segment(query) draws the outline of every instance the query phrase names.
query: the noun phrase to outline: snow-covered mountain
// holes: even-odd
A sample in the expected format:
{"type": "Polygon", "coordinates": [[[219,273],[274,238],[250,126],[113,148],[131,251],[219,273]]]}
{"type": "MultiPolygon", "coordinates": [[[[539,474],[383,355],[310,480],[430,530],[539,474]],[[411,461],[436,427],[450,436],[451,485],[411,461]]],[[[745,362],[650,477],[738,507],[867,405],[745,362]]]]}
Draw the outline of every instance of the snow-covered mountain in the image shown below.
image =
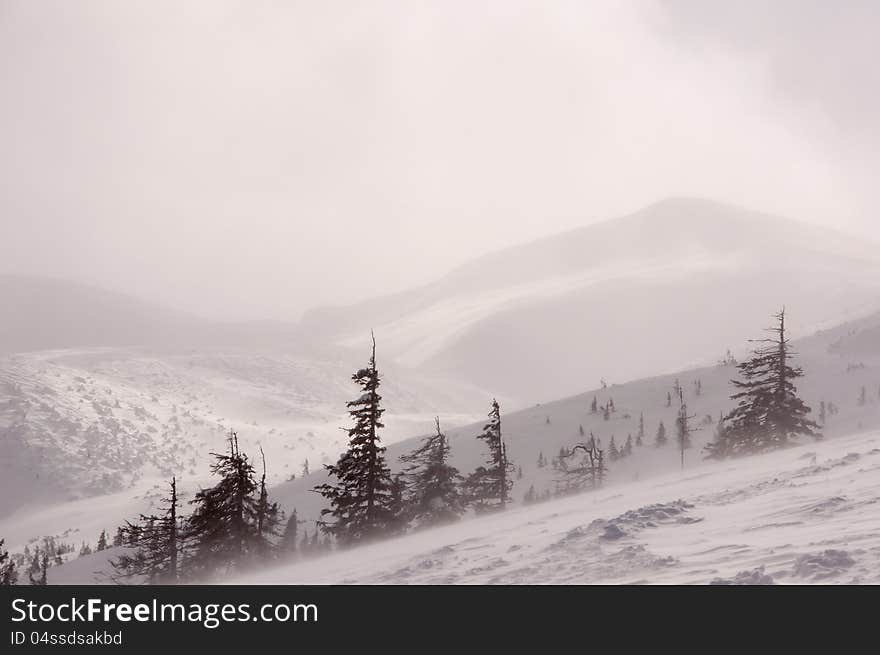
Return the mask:
{"type": "Polygon", "coordinates": [[[877,309],[880,289],[880,246],[808,224],[702,200],[672,198],[630,215],[592,225],[485,256],[465,265],[427,286],[349,307],[318,309],[303,317],[305,334],[320,334],[342,344],[362,343],[367,330],[374,327],[384,352],[400,362],[464,379],[523,404],[560,397],[594,385],[601,379],[622,381],[711,361],[755,334],[753,328],[784,303],[789,307],[796,335],[877,309]]]}

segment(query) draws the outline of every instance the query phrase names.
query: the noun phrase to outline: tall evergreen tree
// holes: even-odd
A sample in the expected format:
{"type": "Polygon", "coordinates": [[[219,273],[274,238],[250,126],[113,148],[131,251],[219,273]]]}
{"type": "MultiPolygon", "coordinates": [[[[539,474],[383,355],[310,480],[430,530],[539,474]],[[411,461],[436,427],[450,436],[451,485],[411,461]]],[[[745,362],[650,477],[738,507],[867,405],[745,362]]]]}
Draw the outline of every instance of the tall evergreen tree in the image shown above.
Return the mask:
{"type": "Polygon", "coordinates": [[[645,437],[645,432],[644,413],[640,412],[639,422],[638,427],[636,438],[636,446],[643,446],[643,441],[645,437]]]}
{"type": "Polygon", "coordinates": [[[812,411],[798,396],[794,381],[803,375],[803,370],[790,364],[793,354],[786,336],[785,309],[774,316],[778,324],[768,330],[773,336],[758,341],[751,358],[737,366],[742,378],[731,382],[738,391],[730,397],[739,403],[728,416],[724,440],[707,446],[708,457],[721,458],[743,454],[762,452],[785,446],[800,434],[821,439],[817,424],[806,416],[812,411]]]}
{"type": "Polygon", "coordinates": [[[96,547],[96,551],[100,551],[104,550],[108,547],[107,542],[106,530],[102,530],[99,537],[96,547]]]}
{"type": "Polygon", "coordinates": [[[459,489],[461,478],[458,470],[449,463],[450,446],[447,438],[440,428],[439,416],[435,420],[436,433],[424,439],[421,445],[411,453],[401,456],[401,461],[406,464],[405,473],[409,482],[408,501],[412,521],[419,527],[452,522],[457,520],[464,511],[464,503],[459,489]]]}
{"type": "Polygon", "coordinates": [[[314,490],[330,501],[330,508],[322,510],[322,515],[332,516],[333,522],[324,524],[324,529],[344,545],[379,535],[394,528],[395,518],[392,509],[392,478],[384,458],[385,449],[381,444],[379,430],[384,427],[381,418],[384,411],[379,393],[380,377],[376,364],[375,349],[375,338],[373,338],[371,355],[368,366],[357,371],[351,379],[363,389],[361,396],[347,404],[355,425],[348,430],[349,446],[336,463],[325,467],[335,482],[316,486],[314,490]]]}
{"type": "Polygon", "coordinates": [[[180,580],[179,559],[182,551],[181,520],[178,515],[179,502],[175,477],[171,479],[169,486],[169,495],[161,500],[164,504],[160,514],[142,515],[136,523],[127,522],[120,529],[120,543],[125,545],[124,551],[110,562],[114,572],[111,578],[117,582],[140,582],[146,584],[175,584],[180,580]]]}
{"type": "Polygon", "coordinates": [[[266,482],[266,459],[261,445],[260,450],[262,462],[262,472],[255,512],[256,535],[255,544],[256,554],[265,559],[272,555],[276,541],[280,535],[280,525],[283,517],[277,502],[270,502],[266,482]]]}
{"type": "Polygon", "coordinates": [[[7,550],[4,549],[4,540],[0,538],[0,586],[7,586],[16,585],[18,578],[15,563],[11,558],[7,550]]]}
{"type": "Polygon", "coordinates": [[[696,417],[688,415],[687,405],[683,397],[683,391],[679,389],[680,406],[676,420],[676,441],[680,454],[682,471],[684,467],[685,450],[692,448],[691,435],[694,430],[690,420],[696,417]]]}
{"type": "Polygon", "coordinates": [[[195,506],[188,523],[188,538],[191,542],[191,556],[187,562],[191,575],[202,576],[241,568],[262,549],[257,526],[258,488],[254,468],[247,455],[240,450],[237,434],[233,430],[228,437],[228,453],[212,453],[215,460],[211,468],[212,473],[220,477],[220,481],[213,487],[199,490],[190,504],[195,506]]]}
{"type": "Polygon", "coordinates": [[[510,473],[513,469],[513,464],[509,461],[501,429],[500,405],[493,399],[488,421],[484,426],[483,431],[477,438],[486,442],[489,451],[486,465],[478,467],[467,479],[465,485],[468,498],[478,512],[496,508],[503,509],[509,500],[509,493],[513,485],[510,473]]]}

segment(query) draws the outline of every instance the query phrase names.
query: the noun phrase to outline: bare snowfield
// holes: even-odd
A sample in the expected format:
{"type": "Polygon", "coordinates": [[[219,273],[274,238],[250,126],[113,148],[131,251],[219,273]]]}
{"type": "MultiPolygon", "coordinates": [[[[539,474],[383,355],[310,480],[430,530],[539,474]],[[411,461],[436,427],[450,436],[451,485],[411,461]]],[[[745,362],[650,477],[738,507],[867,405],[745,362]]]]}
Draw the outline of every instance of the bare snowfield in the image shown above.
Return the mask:
{"type": "Polygon", "coordinates": [[[608,583],[699,584],[721,581],[756,583],[880,583],[880,432],[873,431],[799,446],[765,455],[702,465],[695,468],[528,506],[517,506],[494,516],[468,519],[455,524],[275,568],[229,581],[240,584],[598,584],[608,583]]]}

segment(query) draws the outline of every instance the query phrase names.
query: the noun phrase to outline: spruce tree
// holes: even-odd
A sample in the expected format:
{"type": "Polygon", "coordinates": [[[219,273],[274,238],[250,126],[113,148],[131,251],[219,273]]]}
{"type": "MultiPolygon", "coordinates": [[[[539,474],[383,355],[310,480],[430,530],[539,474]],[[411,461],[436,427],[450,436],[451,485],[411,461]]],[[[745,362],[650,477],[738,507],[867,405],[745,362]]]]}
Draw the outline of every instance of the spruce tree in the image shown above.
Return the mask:
{"type": "Polygon", "coordinates": [[[286,524],[285,529],[280,542],[280,548],[282,552],[294,552],[297,548],[297,538],[299,522],[296,509],[295,507],[286,524]]]}
{"type": "Polygon", "coordinates": [[[257,525],[258,499],[257,494],[258,484],[255,478],[255,470],[247,455],[240,450],[237,434],[233,430],[228,437],[229,450],[225,454],[212,453],[215,460],[211,468],[212,473],[220,477],[220,481],[213,487],[199,490],[190,504],[195,506],[188,523],[187,537],[191,542],[192,553],[188,563],[190,575],[201,576],[238,569],[244,566],[254,556],[262,553],[262,544],[257,525]]]}
{"type": "Polygon", "coordinates": [[[640,415],[636,440],[636,446],[643,446],[643,441],[645,437],[645,429],[644,416],[643,412],[640,412],[640,415]]]}
{"type": "Polygon", "coordinates": [[[459,488],[462,479],[457,468],[449,464],[450,446],[446,436],[441,430],[438,416],[435,420],[436,433],[425,438],[420,446],[411,453],[401,456],[401,461],[408,466],[403,470],[408,480],[408,504],[410,508],[411,518],[417,528],[457,521],[464,510],[464,504],[459,488]]]}
{"type": "Polygon", "coordinates": [[[489,451],[486,465],[478,467],[467,479],[465,485],[468,499],[478,512],[494,509],[505,509],[513,483],[510,477],[513,466],[508,457],[501,429],[500,407],[497,401],[493,399],[488,421],[484,426],[483,431],[477,438],[486,442],[489,451]]]}
{"type": "Polygon", "coordinates": [[[385,462],[385,449],[381,444],[379,430],[384,427],[381,418],[384,411],[380,404],[381,398],[379,394],[380,378],[375,355],[375,338],[373,338],[371,355],[368,366],[357,371],[351,379],[363,389],[361,396],[347,404],[354,426],[348,430],[349,446],[336,463],[325,467],[335,482],[316,486],[314,490],[330,501],[330,508],[322,509],[322,516],[327,515],[333,518],[333,523],[324,523],[324,529],[344,545],[377,536],[394,528],[395,520],[391,506],[393,500],[391,492],[392,482],[390,471],[385,462]]]}
{"type": "Polygon", "coordinates": [[[633,446],[633,441],[632,436],[633,435],[629,434],[622,450],[623,457],[626,457],[632,454],[633,446]]]}
{"type": "Polygon", "coordinates": [[[106,530],[102,530],[99,537],[96,547],[96,551],[100,551],[104,550],[108,547],[107,542],[106,530]]]}
{"type": "Polygon", "coordinates": [[[120,543],[125,545],[124,551],[110,562],[114,572],[110,577],[117,582],[138,582],[146,584],[175,584],[180,580],[179,561],[182,550],[181,521],[178,515],[179,502],[177,493],[176,478],[172,478],[169,487],[169,495],[162,499],[163,504],[161,514],[141,515],[136,523],[127,522],[119,529],[120,543]]]}
{"type": "Polygon", "coordinates": [[[680,454],[682,471],[684,467],[685,450],[692,448],[691,435],[694,430],[691,424],[691,419],[696,417],[688,415],[687,405],[683,397],[683,393],[680,388],[679,392],[680,406],[676,420],[676,441],[680,454]]]}
{"type": "Polygon", "coordinates": [[[743,454],[763,452],[788,445],[791,440],[801,435],[821,438],[817,424],[806,416],[812,411],[798,396],[794,381],[803,375],[803,370],[790,364],[793,354],[786,336],[784,309],[774,317],[778,323],[770,330],[772,337],[756,341],[760,344],[753,352],[752,357],[737,366],[742,378],[731,382],[738,391],[730,397],[739,403],[728,416],[724,441],[710,445],[707,449],[709,457],[722,458],[743,454]]]}
{"type": "Polygon", "coordinates": [[[590,413],[595,415],[598,411],[598,402],[597,397],[594,396],[591,403],[590,409],[590,413]]]}
{"type": "Polygon", "coordinates": [[[29,580],[31,585],[44,586],[48,585],[47,578],[47,573],[49,565],[49,556],[48,551],[44,550],[41,552],[35,552],[34,558],[34,562],[29,573],[29,580]]]}
{"type": "Polygon", "coordinates": [[[620,453],[616,445],[614,435],[612,435],[608,448],[609,459],[613,462],[620,458],[620,453]]]}
{"type": "Polygon", "coordinates": [[[279,508],[277,502],[270,502],[266,484],[266,459],[261,445],[260,450],[262,462],[262,471],[257,502],[255,509],[255,517],[256,531],[255,546],[256,554],[264,559],[270,558],[273,553],[275,543],[280,534],[280,525],[283,518],[282,513],[279,508]]]}
{"type": "Polygon", "coordinates": [[[663,421],[660,421],[656,435],[655,442],[655,447],[661,447],[665,446],[668,440],[666,434],[666,429],[663,421]]]}
{"type": "Polygon", "coordinates": [[[18,576],[15,565],[7,550],[4,549],[4,540],[0,538],[0,586],[11,586],[17,584],[18,576]]]}

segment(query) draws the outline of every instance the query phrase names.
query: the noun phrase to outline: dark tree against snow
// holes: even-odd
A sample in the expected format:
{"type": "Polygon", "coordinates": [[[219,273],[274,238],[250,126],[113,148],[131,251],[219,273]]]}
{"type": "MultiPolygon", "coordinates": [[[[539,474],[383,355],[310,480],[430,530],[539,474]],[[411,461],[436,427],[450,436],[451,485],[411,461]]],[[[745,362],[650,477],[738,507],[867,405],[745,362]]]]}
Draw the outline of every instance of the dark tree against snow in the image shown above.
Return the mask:
{"type": "Polygon", "coordinates": [[[513,483],[510,475],[514,465],[509,461],[501,428],[500,408],[497,400],[493,399],[488,422],[483,426],[483,431],[477,438],[484,441],[488,447],[488,455],[486,465],[478,467],[466,480],[465,487],[468,500],[478,512],[494,509],[502,509],[506,506],[513,483]]]}
{"type": "Polygon", "coordinates": [[[680,407],[676,419],[676,443],[680,453],[681,464],[681,468],[684,469],[685,451],[692,447],[691,435],[695,430],[690,421],[696,417],[688,414],[687,404],[684,399],[683,392],[679,388],[680,407]]]}
{"type": "Polygon", "coordinates": [[[241,568],[266,552],[268,534],[261,534],[259,525],[260,505],[259,485],[255,477],[255,470],[247,455],[240,450],[237,434],[231,431],[228,441],[230,450],[223,454],[212,453],[216,460],[211,468],[213,474],[222,478],[213,488],[199,490],[192,502],[194,509],[189,519],[187,535],[192,544],[188,567],[191,575],[199,576],[241,568]]]}
{"type": "Polygon", "coordinates": [[[332,517],[332,522],[324,522],[323,529],[336,538],[340,544],[346,545],[383,534],[393,529],[396,520],[393,511],[392,480],[390,471],[385,462],[385,449],[381,444],[379,430],[384,427],[381,418],[384,411],[379,393],[380,377],[376,364],[375,341],[373,337],[371,356],[367,367],[358,370],[351,378],[363,391],[358,398],[347,403],[354,425],[348,430],[349,446],[336,463],[325,467],[334,482],[316,486],[314,490],[330,501],[330,508],[322,510],[322,516],[332,517]]]}
{"type": "Polygon", "coordinates": [[[169,488],[169,495],[162,500],[164,505],[160,514],[142,515],[136,523],[127,522],[119,529],[120,545],[125,545],[122,553],[110,562],[114,572],[111,577],[114,581],[123,583],[174,584],[178,582],[180,577],[179,561],[183,549],[181,523],[178,513],[179,502],[177,491],[176,478],[172,478],[169,488]]]}
{"type": "Polygon", "coordinates": [[[464,511],[464,504],[459,487],[462,479],[457,468],[449,464],[450,448],[448,439],[441,429],[438,416],[435,420],[436,433],[427,437],[417,449],[400,457],[401,461],[407,466],[404,471],[408,482],[408,495],[407,499],[411,518],[416,527],[424,527],[456,521],[464,511]]]}
{"type": "Polygon", "coordinates": [[[7,550],[4,549],[4,540],[0,538],[0,586],[9,586],[17,584],[18,576],[15,565],[10,556],[7,550]]]}
{"type": "Polygon", "coordinates": [[[751,357],[737,366],[742,378],[731,382],[738,391],[730,397],[739,403],[728,416],[723,440],[710,443],[707,447],[708,457],[721,458],[743,454],[763,452],[788,445],[792,439],[802,435],[821,439],[818,425],[807,417],[811,410],[798,396],[794,381],[803,375],[803,370],[790,364],[793,354],[786,336],[784,309],[774,317],[778,323],[768,330],[773,336],[755,342],[760,344],[753,352],[751,357]]]}

